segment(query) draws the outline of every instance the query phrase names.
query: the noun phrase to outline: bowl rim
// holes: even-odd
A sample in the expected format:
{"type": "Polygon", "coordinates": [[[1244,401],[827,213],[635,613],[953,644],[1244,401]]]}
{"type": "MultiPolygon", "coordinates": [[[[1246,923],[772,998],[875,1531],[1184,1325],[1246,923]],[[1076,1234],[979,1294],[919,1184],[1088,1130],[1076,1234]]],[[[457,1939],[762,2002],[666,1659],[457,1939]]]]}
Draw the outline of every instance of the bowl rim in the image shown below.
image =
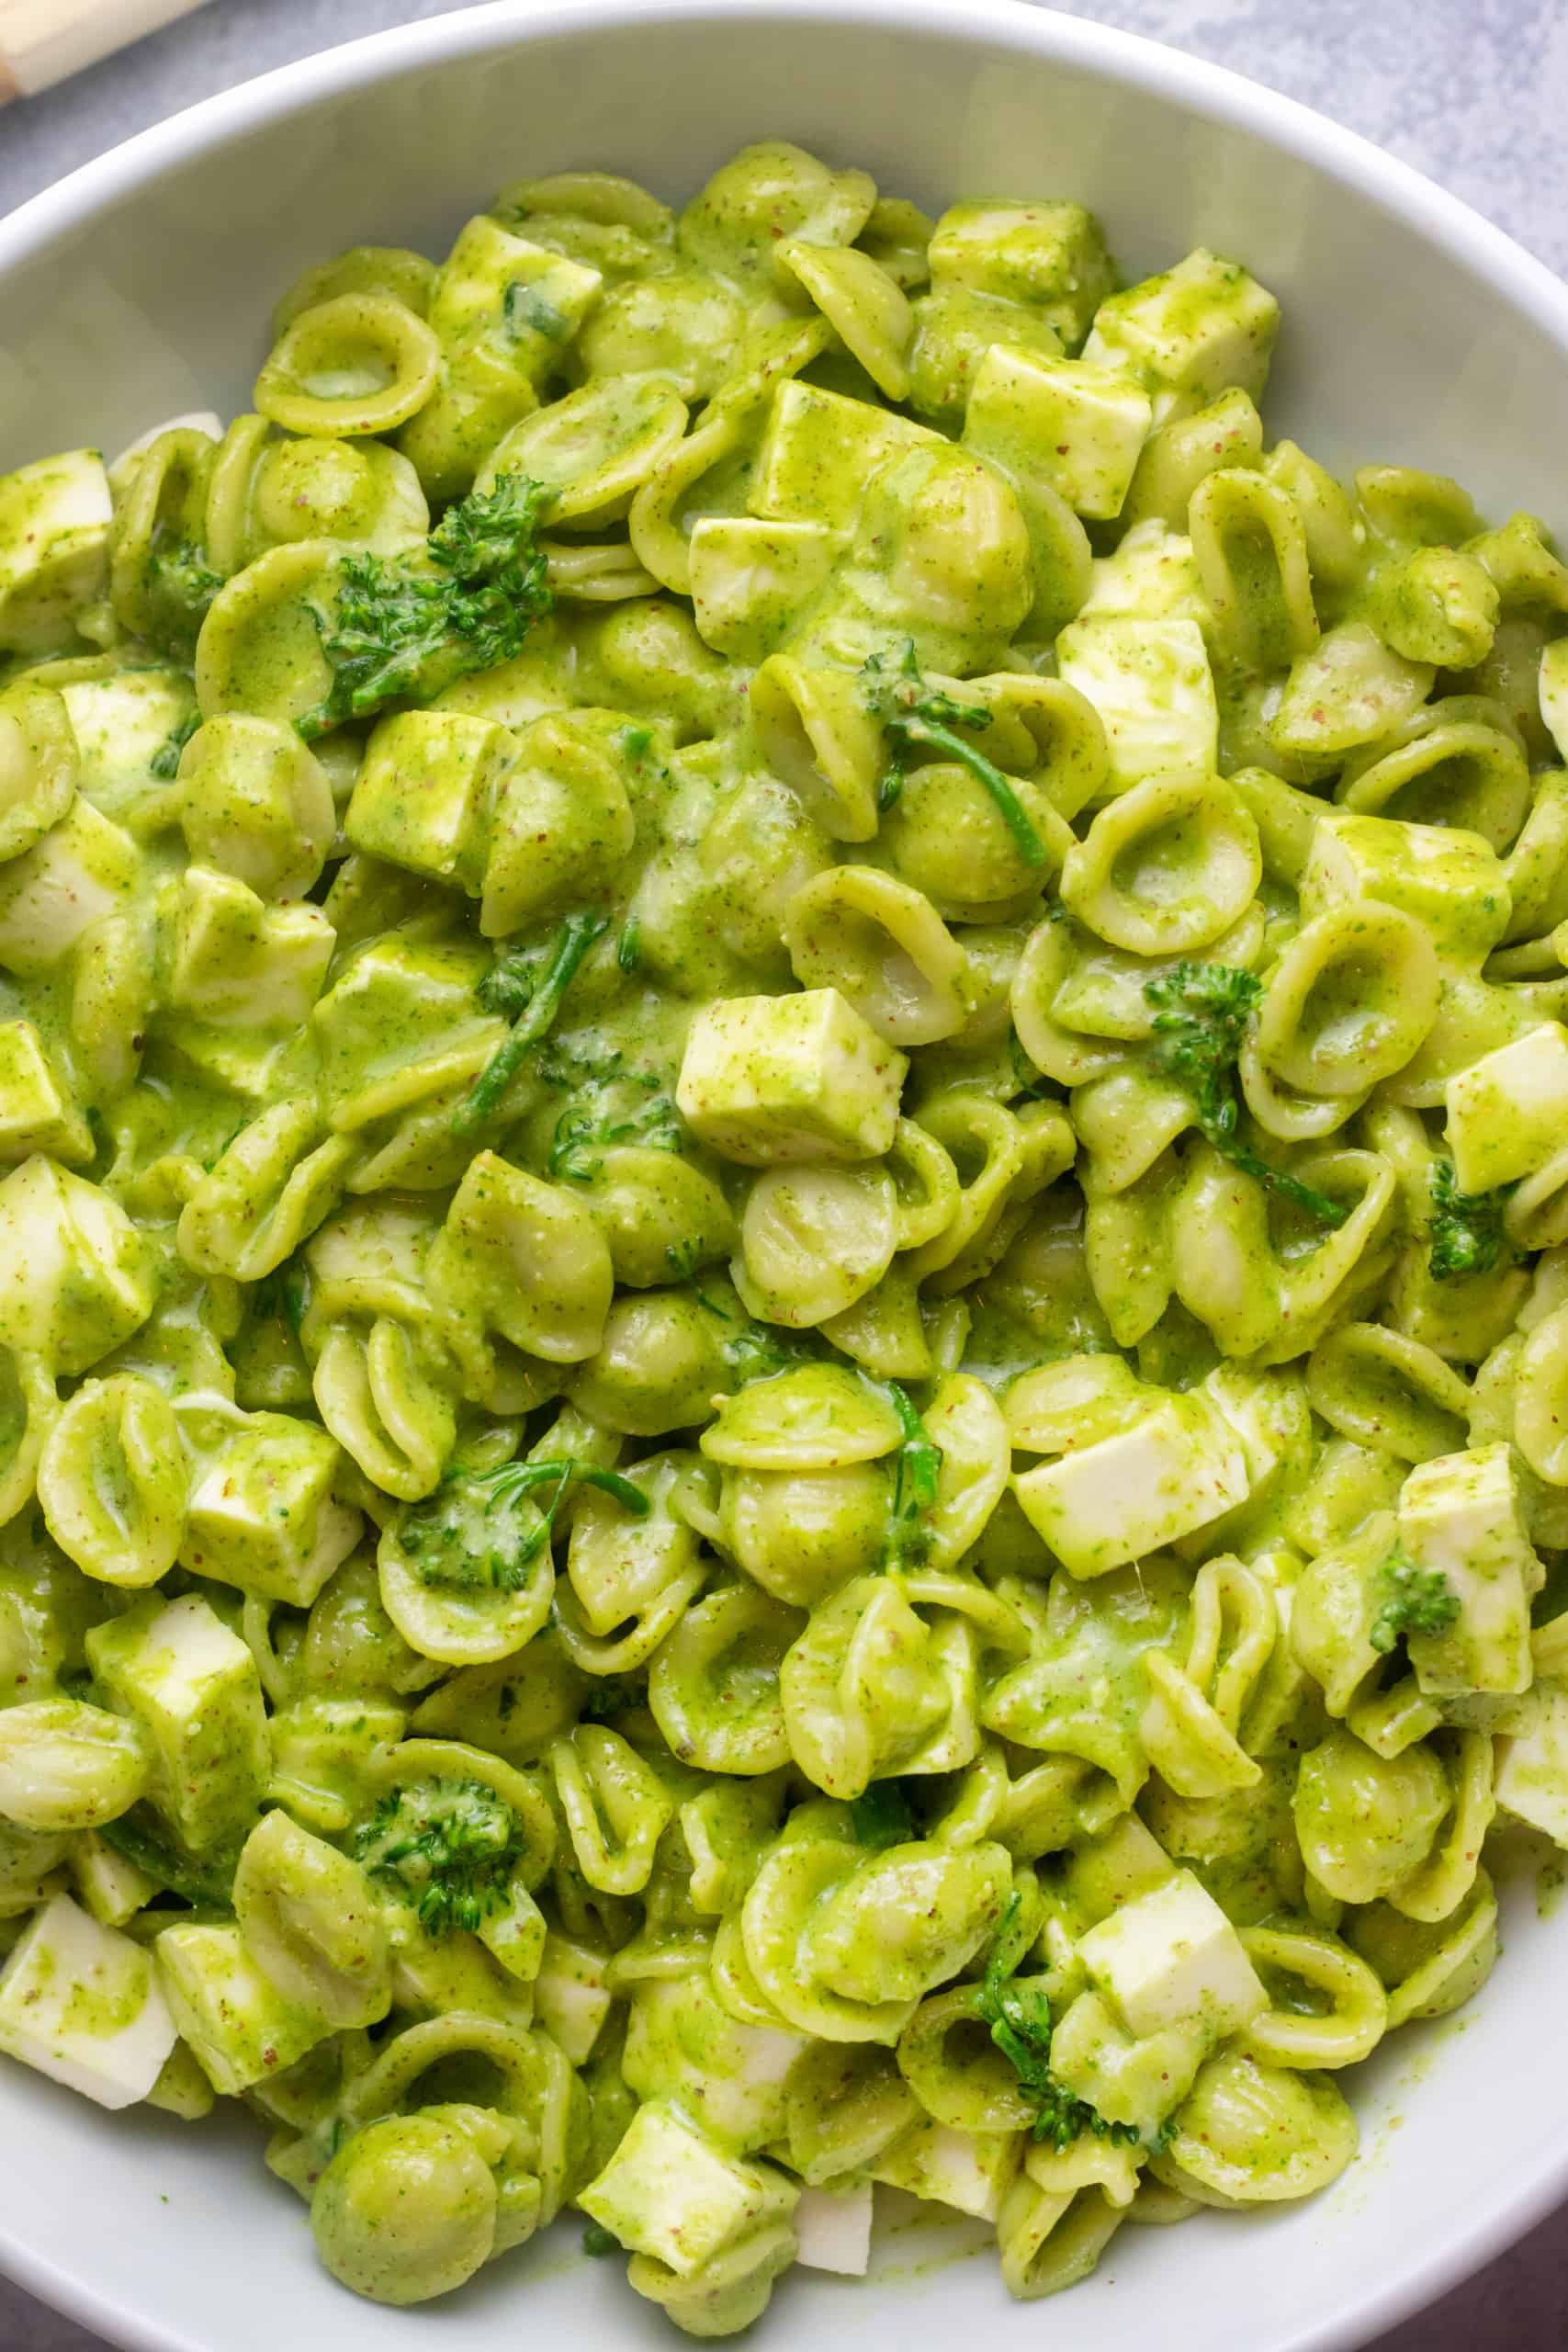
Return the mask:
{"type": "MultiPolygon", "coordinates": [[[[650,22],[891,27],[916,36],[1025,51],[1137,87],[1205,119],[1239,130],[1322,171],[1411,229],[1530,319],[1568,356],[1568,287],[1549,266],[1461,199],[1362,135],[1247,76],[1148,38],[1025,0],[484,0],[484,4],[372,32],[269,70],[196,103],[120,142],[0,217],[0,284],[7,272],[139,187],[308,106],[432,66],[554,38],[604,35],[650,22]]],[[[1525,2177],[1501,2179],[1441,2249],[1417,2250],[1370,2298],[1359,2296],[1280,2341],[1276,2352],[1350,2352],[1436,2301],[1512,2245],[1568,2197],[1568,2130],[1558,2147],[1540,2155],[1525,2177]]],[[[14,2236],[0,2215],[0,2271],[42,2302],[129,2352],[209,2352],[206,2346],[132,2310],[14,2236]]]]}

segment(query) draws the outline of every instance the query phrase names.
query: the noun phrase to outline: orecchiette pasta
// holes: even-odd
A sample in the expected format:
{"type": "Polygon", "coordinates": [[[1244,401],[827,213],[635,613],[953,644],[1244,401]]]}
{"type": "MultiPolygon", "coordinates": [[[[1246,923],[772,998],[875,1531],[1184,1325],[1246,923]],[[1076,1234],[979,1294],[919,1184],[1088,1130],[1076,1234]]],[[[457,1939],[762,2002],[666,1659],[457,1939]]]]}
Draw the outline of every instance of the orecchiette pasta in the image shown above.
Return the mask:
{"type": "Polygon", "coordinates": [[[1066,198],[959,201],[934,222],[864,174],[771,141],[736,155],[682,209],[596,170],[516,181],[438,259],[364,245],[310,268],[278,300],[251,414],[174,418],[114,459],[73,450],[0,482],[0,2049],[111,2107],[143,2098],[185,2118],[243,2098],[337,2279],[392,2305],[450,2292],[575,2204],[640,2294],[699,2335],[749,2325],[791,2264],[863,2267],[878,2184],[981,2220],[1019,2298],[1082,2279],[1122,2225],[1311,2195],[1355,2158],[1354,2069],[1395,2028],[1468,2000],[1497,1958],[1494,1824],[1568,1838],[1568,574],[1529,514],[1491,529],[1445,477],[1380,465],[1341,485],[1260,411],[1278,308],[1241,265],[1204,249],[1122,286],[1094,218],[1066,198]]]}

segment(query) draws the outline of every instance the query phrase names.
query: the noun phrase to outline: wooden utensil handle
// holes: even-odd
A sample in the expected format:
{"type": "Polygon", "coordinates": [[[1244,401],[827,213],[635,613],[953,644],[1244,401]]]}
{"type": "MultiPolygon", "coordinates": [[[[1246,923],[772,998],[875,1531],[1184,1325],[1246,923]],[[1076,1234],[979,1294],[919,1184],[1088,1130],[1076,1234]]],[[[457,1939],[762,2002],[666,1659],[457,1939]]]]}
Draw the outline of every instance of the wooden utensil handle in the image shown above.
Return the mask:
{"type": "Polygon", "coordinates": [[[34,95],[200,6],[203,0],[0,0],[0,106],[11,98],[34,95]]]}

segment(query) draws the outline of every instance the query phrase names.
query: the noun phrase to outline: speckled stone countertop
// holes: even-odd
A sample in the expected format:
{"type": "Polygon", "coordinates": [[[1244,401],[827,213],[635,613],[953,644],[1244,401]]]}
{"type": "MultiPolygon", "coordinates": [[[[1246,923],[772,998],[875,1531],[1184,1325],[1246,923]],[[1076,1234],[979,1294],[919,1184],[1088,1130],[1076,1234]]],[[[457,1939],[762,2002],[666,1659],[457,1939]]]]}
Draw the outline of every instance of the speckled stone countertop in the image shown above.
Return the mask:
{"type": "MultiPolygon", "coordinates": [[[[1064,11],[1151,36],[1237,70],[1315,107],[1440,180],[1560,271],[1568,269],[1568,0],[1055,0],[1064,11]]],[[[46,96],[0,115],[0,214],[113,143],[188,104],[268,68],[387,25],[446,13],[450,0],[212,0],[209,6],[46,96]]],[[[1568,2342],[1568,2209],[1430,2312],[1382,2338],[1367,2352],[1555,2352],[1568,2342]]],[[[101,2352],[98,2341],[0,2280],[0,2352],[101,2352]]],[[[1214,2339],[1223,2352],[1250,2351],[1221,2321],[1214,2339]]]]}

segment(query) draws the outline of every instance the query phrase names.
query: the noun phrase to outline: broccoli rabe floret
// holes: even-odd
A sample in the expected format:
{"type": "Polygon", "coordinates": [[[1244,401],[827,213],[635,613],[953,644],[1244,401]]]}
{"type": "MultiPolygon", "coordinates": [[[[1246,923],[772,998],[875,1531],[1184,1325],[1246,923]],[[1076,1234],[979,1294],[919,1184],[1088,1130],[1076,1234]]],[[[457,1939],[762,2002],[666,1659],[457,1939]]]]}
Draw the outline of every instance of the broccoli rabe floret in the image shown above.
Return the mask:
{"type": "MultiPolygon", "coordinates": [[[[617,1116],[612,1113],[600,1115],[580,1103],[563,1113],[557,1124],[547,1160],[547,1174],[588,1182],[600,1171],[603,1151],[623,1145],[679,1154],[688,1132],[671,1096],[659,1091],[642,1104],[617,1116]]],[[[637,1074],[632,1082],[652,1090],[659,1081],[649,1074],[637,1074]]]]}
{"type": "MultiPolygon", "coordinates": [[[[189,537],[156,533],[145,560],[145,592],[149,617],[145,634],[150,642],[184,664],[191,662],[203,621],[224,580],[207,561],[203,549],[189,537]]],[[[166,769],[154,764],[154,773],[162,776],[174,775],[173,764],[166,769]]]]}
{"type": "Polygon", "coordinates": [[[434,1936],[443,1936],[455,1928],[474,1929],[506,1903],[508,1880],[525,1847],[521,1826],[511,1806],[483,1781],[427,1779],[389,1792],[355,1836],[355,1857],[372,1875],[398,1886],[412,1903],[423,1926],[434,1936]]]}
{"type": "Polygon", "coordinates": [[[974,2014],[989,2028],[992,2041],[1010,2062],[1021,2089],[1037,2109],[1032,2137],[1063,2151],[1086,2131],[1116,2143],[1136,2143],[1141,2139],[1135,2125],[1110,2122],[1098,2110],[1068,2091],[1052,2074],[1049,2060],[1053,2020],[1048,1997],[1038,1984],[1016,1983],[1016,1972],[1024,1953],[1016,1933],[1022,1903],[1016,1890],[1009,1897],[984,1978],[973,1992],[974,2014]]]}
{"type": "Polygon", "coordinates": [[[1234,1077],[1248,1019],[1261,1000],[1262,984],[1247,970],[1227,965],[1185,961],[1145,984],[1145,1000],[1155,1008],[1153,1055],[1154,1066],[1192,1095],[1200,1130],[1210,1144],[1243,1170],[1321,1223],[1337,1227],[1346,1212],[1325,1194],[1275,1168],[1237,1139],[1238,1103],[1234,1077]]]}
{"type": "Polygon", "coordinates": [[[894,761],[882,781],[878,803],[885,809],[892,806],[902,791],[903,762],[912,754],[934,752],[967,768],[995,803],[1024,863],[1036,868],[1046,864],[1046,848],[1009,778],[968,740],[953,730],[960,726],[985,728],[991,715],[985,706],[964,704],[944,690],[931,687],[920,674],[914,642],[910,639],[897,667],[874,653],[862,667],[867,707],[881,722],[894,747],[894,761]]]}
{"type": "Polygon", "coordinates": [[[1429,1229],[1429,1266],[1435,1280],[1445,1281],[1495,1270],[1504,1250],[1504,1213],[1507,1197],[1507,1188],[1471,1194],[1459,1191],[1452,1162],[1441,1158],[1433,1164],[1430,1185],[1434,1212],[1429,1229]]]}
{"type": "Polygon", "coordinates": [[[160,780],[168,781],[175,776],[184,748],[203,723],[200,712],[194,709],[174,727],[149,762],[150,774],[160,780]]]}
{"type": "Polygon", "coordinates": [[[1371,1645],[1381,1653],[1392,1653],[1401,1637],[1409,1634],[1440,1634],[1451,1626],[1461,1613],[1461,1603],[1441,1570],[1419,1568],[1402,1548],[1396,1546],[1379,1569],[1380,1588],[1385,1596],[1368,1633],[1371,1645]]]}
{"type": "Polygon", "coordinates": [[[388,559],[367,552],[341,558],[335,609],[314,609],[323,651],[334,675],[323,704],[299,721],[299,732],[311,736],[349,718],[367,716],[395,696],[433,694],[467,673],[494,667],[514,657],[535,622],[553,604],[536,534],[553,493],[524,474],[502,473],[489,492],[470,493],[452,507],[422,548],[388,559]]]}
{"type": "Polygon", "coordinates": [[[527,1584],[533,1564],[550,1542],[557,1514],[569,1486],[575,1480],[598,1485],[638,1517],[650,1508],[643,1491],[619,1474],[570,1456],[549,1460],[513,1462],[489,1471],[467,1471],[454,1464],[434,1494],[411,1508],[399,1526],[397,1540],[423,1583],[462,1589],[486,1587],[506,1592],[518,1592],[527,1584]],[[542,1510],[532,1498],[536,1488],[549,1492],[542,1510]]]}

